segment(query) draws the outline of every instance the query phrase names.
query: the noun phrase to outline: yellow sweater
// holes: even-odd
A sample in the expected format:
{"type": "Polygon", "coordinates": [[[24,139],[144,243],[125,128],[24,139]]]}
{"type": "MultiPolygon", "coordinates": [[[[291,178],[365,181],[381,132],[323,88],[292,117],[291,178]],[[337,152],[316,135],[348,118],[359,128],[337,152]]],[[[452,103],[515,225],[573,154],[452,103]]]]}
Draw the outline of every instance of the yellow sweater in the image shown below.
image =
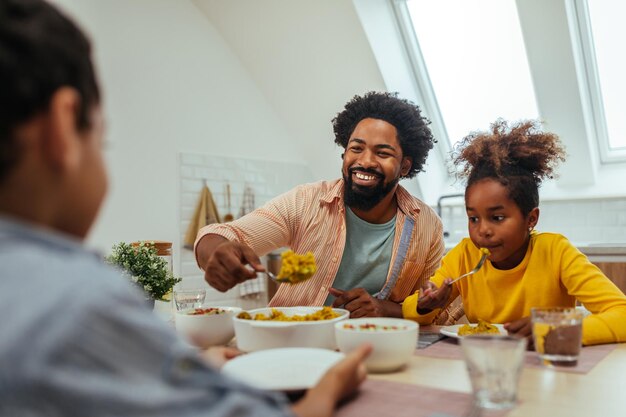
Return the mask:
{"type": "MultiPolygon", "coordinates": [[[[592,313],[583,320],[583,344],[588,345],[626,341],[626,296],[594,265],[562,235],[551,233],[533,233],[525,257],[519,265],[509,270],[497,270],[488,259],[480,271],[453,284],[450,302],[461,294],[466,315],[470,322],[476,322],[480,319],[493,323],[504,323],[529,316],[531,307],[574,307],[577,299],[592,313]]],[[[466,237],[443,258],[441,266],[430,280],[439,287],[446,277],[456,277],[472,269],[477,263],[481,254],[470,239],[466,237]]],[[[440,311],[436,310],[426,315],[419,315],[416,310],[419,294],[419,290],[404,300],[403,313],[405,318],[413,319],[422,324],[430,324],[440,311]]]]}

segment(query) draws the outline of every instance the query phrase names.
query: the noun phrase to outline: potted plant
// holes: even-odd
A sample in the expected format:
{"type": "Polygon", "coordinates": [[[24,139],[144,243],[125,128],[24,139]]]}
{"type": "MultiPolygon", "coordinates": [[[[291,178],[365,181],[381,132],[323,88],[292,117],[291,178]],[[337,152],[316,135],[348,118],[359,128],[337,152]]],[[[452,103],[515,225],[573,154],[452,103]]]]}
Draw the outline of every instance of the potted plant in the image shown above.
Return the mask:
{"type": "Polygon", "coordinates": [[[142,241],[134,244],[130,244],[121,242],[113,246],[111,255],[106,258],[107,263],[120,267],[133,283],[140,287],[146,294],[148,302],[153,305],[155,300],[163,300],[164,296],[170,293],[175,284],[181,281],[181,278],[174,277],[170,269],[166,260],[158,255],[158,251],[154,243],[149,241],[142,241]]]}

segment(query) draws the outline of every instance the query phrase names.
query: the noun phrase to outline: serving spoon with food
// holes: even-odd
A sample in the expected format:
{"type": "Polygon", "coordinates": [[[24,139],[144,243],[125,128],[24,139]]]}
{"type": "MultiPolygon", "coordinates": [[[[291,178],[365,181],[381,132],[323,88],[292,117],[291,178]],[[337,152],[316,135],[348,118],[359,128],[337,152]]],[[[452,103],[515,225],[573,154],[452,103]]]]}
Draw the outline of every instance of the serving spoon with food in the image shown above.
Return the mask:
{"type": "Polygon", "coordinates": [[[480,253],[481,251],[482,255],[479,261],[475,267],[470,271],[469,272],[462,275],[449,282],[448,281],[448,285],[451,285],[456,282],[465,277],[473,274],[477,272],[478,272],[485,262],[487,258],[490,254],[489,250],[485,248],[480,248],[480,253]]]}
{"type": "Polygon", "coordinates": [[[269,271],[264,271],[267,276],[273,281],[277,283],[283,283],[294,284],[302,282],[312,277],[317,268],[312,252],[307,252],[305,255],[297,254],[290,250],[281,253],[282,264],[278,276],[269,271]]]}
{"type": "Polygon", "coordinates": [[[270,279],[276,283],[280,284],[281,283],[293,283],[290,281],[290,277],[280,278],[278,276],[273,273],[269,271],[264,271],[264,272],[270,279]]]}

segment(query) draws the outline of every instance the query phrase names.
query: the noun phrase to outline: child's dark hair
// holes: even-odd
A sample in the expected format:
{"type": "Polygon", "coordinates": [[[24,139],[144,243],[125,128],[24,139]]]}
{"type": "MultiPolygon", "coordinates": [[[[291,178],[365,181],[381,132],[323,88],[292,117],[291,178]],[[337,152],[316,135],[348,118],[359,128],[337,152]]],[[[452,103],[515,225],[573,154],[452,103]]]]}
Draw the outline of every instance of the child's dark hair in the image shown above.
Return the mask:
{"type": "Polygon", "coordinates": [[[332,121],[336,144],[346,148],[351,135],[359,122],[364,119],[371,118],[385,121],[396,127],[398,139],[404,156],[412,159],[411,169],[403,178],[412,178],[423,169],[429,150],[433,148],[435,141],[428,126],[429,121],[421,115],[419,107],[408,100],[398,98],[397,93],[377,92],[369,92],[362,96],[354,96],[345,106],[344,110],[338,114],[332,121]]]}
{"type": "Polygon", "coordinates": [[[1,0],[0,5],[0,181],[6,176],[15,163],[19,160],[20,150],[16,140],[13,136],[15,128],[35,115],[46,110],[55,91],[64,86],[73,87],[80,95],[81,100],[77,113],[77,128],[82,129],[89,127],[89,112],[101,99],[91,58],[91,48],[88,40],[77,26],[54,7],[42,0],[1,0]]]}
{"type": "Polygon", "coordinates": [[[491,125],[490,131],[482,132],[474,132],[464,138],[453,150],[453,163],[461,169],[456,176],[467,179],[467,188],[484,178],[493,178],[506,187],[510,199],[516,203],[525,217],[532,209],[539,206],[538,188],[544,178],[554,178],[554,171],[557,164],[565,159],[565,151],[557,135],[541,131],[539,121],[521,121],[510,126],[506,121],[500,119],[491,125]]]}

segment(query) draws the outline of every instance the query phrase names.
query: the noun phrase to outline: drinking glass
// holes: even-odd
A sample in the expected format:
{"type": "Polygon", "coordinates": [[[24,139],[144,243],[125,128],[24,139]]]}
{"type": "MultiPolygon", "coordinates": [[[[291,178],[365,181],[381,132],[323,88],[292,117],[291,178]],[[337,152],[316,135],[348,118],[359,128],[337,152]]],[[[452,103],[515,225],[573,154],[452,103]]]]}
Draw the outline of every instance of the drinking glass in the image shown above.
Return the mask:
{"type": "Polygon", "coordinates": [[[199,308],[204,303],[206,295],[206,289],[185,289],[183,290],[175,290],[173,299],[175,307],[177,311],[193,308],[199,308]]]}
{"type": "Polygon", "coordinates": [[[535,308],[531,309],[531,317],[533,337],[535,348],[540,357],[546,365],[567,366],[576,366],[582,343],[582,321],[584,316],[584,312],[575,308],[569,308],[555,307],[553,308],[535,308]]]}
{"type": "Polygon", "coordinates": [[[505,409],[514,407],[517,402],[518,383],[522,368],[525,350],[527,343],[526,339],[517,337],[500,335],[472,335],[464,337],[460,340],[464,358],[472,386],[474,402],[477,407],[491,409],[505,409]]]}

